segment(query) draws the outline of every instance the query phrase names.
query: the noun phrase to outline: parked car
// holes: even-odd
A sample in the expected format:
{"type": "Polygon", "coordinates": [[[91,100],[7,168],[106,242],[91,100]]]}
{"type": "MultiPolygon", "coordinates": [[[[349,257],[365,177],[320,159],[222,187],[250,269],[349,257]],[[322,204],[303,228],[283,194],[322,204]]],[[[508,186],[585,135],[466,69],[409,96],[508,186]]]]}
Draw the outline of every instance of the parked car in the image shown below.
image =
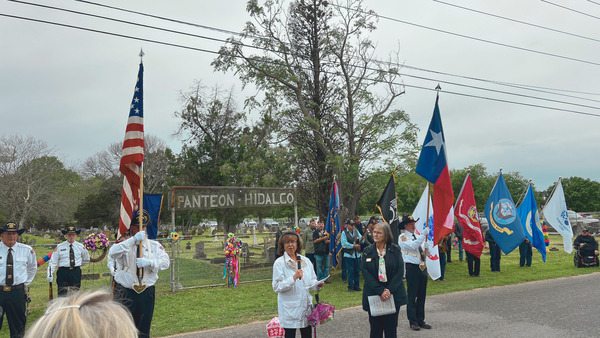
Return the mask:
{"type": "Polygon", "coordinates": [[[586,226],[589,228],[591,233],[598,233],[600,229],[600,220],[597,219],[588,214],[581,214],[571,210],[567,210],[567,215],[571,224],[573,228],[573,232],[575,236],[579,235],[582,227],[586,226]]]}
{"type": "Polygon", "coordinates": [[[257,224],[257,222],[252,219],[247,218],[243,220],[243,222],[239,225],[242,227],[247,227],[245,228],[256,230],[257,224]]]}
{"type": "Polygon", "coordinates": [[[280,224],[273,219],[271,218],[265,218],[262,220],[263,228],[270,229],[271,229],[274,227],[278,227],[279,225],[280,224]]]}

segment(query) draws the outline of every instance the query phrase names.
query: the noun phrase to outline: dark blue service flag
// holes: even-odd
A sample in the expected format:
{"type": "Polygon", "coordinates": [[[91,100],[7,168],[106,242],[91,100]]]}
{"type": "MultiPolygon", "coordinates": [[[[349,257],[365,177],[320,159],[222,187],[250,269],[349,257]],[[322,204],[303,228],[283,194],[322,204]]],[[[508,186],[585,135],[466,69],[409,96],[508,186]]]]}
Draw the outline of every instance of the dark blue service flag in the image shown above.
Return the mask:
{"type": "MultiPolygon", "coordinates": [[[[162,194],[144,194],[143,199],[143,206],[144,210],[143,217],[143,225],[149,239],[156,239],[158,232],[158,226],[160,215],[162,202],[163,198],[162,194]]],[[[132,225],[138,225],[139,223],[138,216],[139,212],[137,210],[133,216],[132,225]]]]}
{"type": "Polygon", "coordinates": [[[488,220],[490,232],[502,251],[506,254],[510,253],[524,241],[525,237],[522,224],[518,214],[517,210],[504,179],[501,172],[489,197],[485,207],[485,215],[488,220]]]}

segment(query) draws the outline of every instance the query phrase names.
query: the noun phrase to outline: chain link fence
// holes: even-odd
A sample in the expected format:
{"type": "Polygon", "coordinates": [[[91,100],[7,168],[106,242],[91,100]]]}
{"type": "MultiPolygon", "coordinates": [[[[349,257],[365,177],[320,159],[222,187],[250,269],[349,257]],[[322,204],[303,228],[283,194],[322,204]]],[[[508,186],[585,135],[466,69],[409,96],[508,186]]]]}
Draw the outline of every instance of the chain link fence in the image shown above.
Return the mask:
{"type": "MultiPolygon", "coordinates": [[[[185,289],[212,286],[227,285],[228,281],[225,275],[225,254],[224,247],[228,237],[218,233],[217,235],[183,236],[177,240],[167,239],[158,239],[169,256],[171,263],[170,268],[159,272],[159,278],[156,284],[157,291],[173,291],[185,289]]],[[[272,266],[275,259],[275,234],[268,232],[258,234],[242,234],[236,235],[242,243],[242,249],[239,255],[239,276],[238,283],[268,280],[272,279],[272,266]]],[[[82,289],[89,289],[101,287],[111,287],[112,281],[106,258],[108,250],[89,252],[93,261],[82,268],[82,289]]],[[[32,245],[39,260],[55,250],[56,244],[50,245],[32,245]]],[[[38,268],[36,279],[45,279],[48,263],[46,262],[38,268]]]]}

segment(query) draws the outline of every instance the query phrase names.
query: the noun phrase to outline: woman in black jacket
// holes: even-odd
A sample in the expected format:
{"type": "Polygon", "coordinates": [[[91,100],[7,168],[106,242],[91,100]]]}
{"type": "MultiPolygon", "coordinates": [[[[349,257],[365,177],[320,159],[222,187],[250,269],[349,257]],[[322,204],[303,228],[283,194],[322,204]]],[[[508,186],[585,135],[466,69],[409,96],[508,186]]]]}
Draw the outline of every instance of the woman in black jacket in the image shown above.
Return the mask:
{"type": "Polygon", "coordinates": [[[405,287],[403,282],[404,272],[404,263],[402,256],[400,247],[394,243],[391,229],[387,223],[381,222],[375,225],[373,232],[374,243],[363,250],[361,266],[364,279],[363,304],[363,309],[369,313],[370,333],[370,337],[383,337],[384,331],[386,338],[397,338],[398,313],[400,306],[407,304],[407,299],[405,287]],[[373,317],[370,310],[368,296],[379,296],[382,302],[393,296],[396,309],[395,313],[381,316],[373,317]]]}

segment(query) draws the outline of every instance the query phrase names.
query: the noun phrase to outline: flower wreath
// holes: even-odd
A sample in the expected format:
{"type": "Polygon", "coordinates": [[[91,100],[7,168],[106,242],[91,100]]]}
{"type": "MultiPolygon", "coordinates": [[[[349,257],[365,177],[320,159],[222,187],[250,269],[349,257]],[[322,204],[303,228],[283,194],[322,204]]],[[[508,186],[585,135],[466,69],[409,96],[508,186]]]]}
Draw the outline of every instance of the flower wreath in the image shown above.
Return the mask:
{"type": "Polygon", "coordinates": [[[98,262],[103,260],[107,253],[107,249],[110,244],[105,234],[103,233],[92,233],[85,237],[84,243],[84,247],[88,250],[94,252],[98,251],[102,251],[99,257],[95,258],[90,258],[90,262],[98,262]]]}

